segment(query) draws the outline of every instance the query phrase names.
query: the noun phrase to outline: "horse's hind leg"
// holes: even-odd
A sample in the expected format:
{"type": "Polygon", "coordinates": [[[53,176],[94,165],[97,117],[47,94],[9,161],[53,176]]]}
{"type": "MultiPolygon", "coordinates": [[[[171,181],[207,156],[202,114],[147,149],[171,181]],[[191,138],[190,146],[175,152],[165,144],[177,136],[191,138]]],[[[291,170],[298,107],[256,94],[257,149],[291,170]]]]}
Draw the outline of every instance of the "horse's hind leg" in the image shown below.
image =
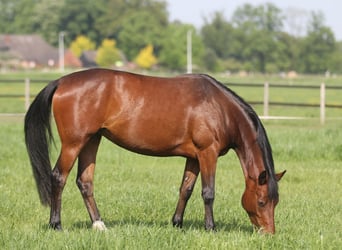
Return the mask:
{"type": "Polygon", "coordinates": [[[178,227],[182,227],[185,208],[188,201],[191,196],[197,177],[199,173],[199,164],[197,160],[195,159],[188,158],[186,162],[186,164],[183,177],[182,182],[180,189],[179,198],[175,213],[172,219],[173,225],[178,227]]]}
{"type": "Polygon", "coordinates": [[[61,152],[57,161],[56,165],[52,171],[51,180],[51,205],[50,220],[49,224],[53,229],[60,230],[62,229],[61,224],[61,202],[63,189],[70,171],[78,154],[78,148],[74,146],[62,145],[61,152]]]}
{"type": "Polygon", "coordinates": [[[94,197],[93,192],[93,181],[95,166],[97,150],[101,139],[101,135],[96,134],[90,138],[90,139],[80,152],[78,160],[78,171],[77,178],[76,182],[82,195],[85,204],[92,222],[93,224],[93,228],[101,230],[105,230],[106,228],[104,224],[101,219],[94,197]]]}

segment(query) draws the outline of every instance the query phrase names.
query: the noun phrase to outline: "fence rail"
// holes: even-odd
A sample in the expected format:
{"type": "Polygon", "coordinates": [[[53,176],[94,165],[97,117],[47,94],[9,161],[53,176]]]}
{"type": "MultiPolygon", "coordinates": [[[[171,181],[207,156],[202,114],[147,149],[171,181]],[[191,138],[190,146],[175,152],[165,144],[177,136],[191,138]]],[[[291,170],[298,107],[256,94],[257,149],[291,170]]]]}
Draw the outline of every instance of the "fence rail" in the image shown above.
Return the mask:
{"type": "MultiPolygon", "coordinates": [[[[342,90],[342,86],[328,86],[327,87],[325,83],[321,83],[320,86],[316,85],[303,85],[275,84],[271,84],[267,82],[263,83],[238,83],[226,82],[225,85],[231,88],[233,87],[254,88],[263,88],[263,100],[259,101],[247,100],[251,105],[263,105],[263,115],[260,117],[263,119],[306,119],[306,117],[282,116],[270,116],[269,113],[270,106],[304,107],[319,108],[320,110],[320,121],[323,125],[327,117],[326,116],[325,108],[342,109],[342,104],[336,104],[326,103],[326,90],[342,90]],[[303,89],[311,89],[319,91],[320,95],[320,102],[318,103],[287,102],[280,102],[270,101],[269,88],[280,88],[303,89]]],[[[27,79],[1,79],[0,84],[7,83],[23,83],[23,93],[12,93],[10,94],[0,93],[0,98],[25,98],[25,111],[29,107],[31,98],[35,96],[31,95],[30,87],[32,83],[45,83],[50,82],[47,80],[25,78],[27,79]]],[[[19,114],[7,114],[1,114],[2,116],[15,115],[19,114]]]]}
{"type": "MultiPolygon", "coordinates": [[[[244,83],[226,83],[225,85],[230,87],[235,86],[248,88],[253,87],[264,88],[264,97],[263,101],[250,101],[249,103],[253,105],[264,105],[263,116],[264,119],[270,119],[269,113],[269,109],[270,105],[273,106],[278,106],[299,107],[311,107],[320,108],[320,120],[321,124],[325,124],[326,116],[325,108],[333,108],[342,109],[342,104],[332,104],[326,103],[326,90],[342,90],[342,86],[328,86],[327,87],[325,83],[321,83],[320,86],[314,85],[300,85],[276,84],[272,84],[265,82],[264,84],[256,83],[258,84],[244,83]],[[320,103],[313,104],[311,103],[278,102],[274,102],[270,101],[269,90],[271,88],[281,88],[304,89],[317,89],[320,93],[320,103]]],[[[287,118],[300,119],[304,117],[289,117],[287,118]]],[[[278,117],[272,117],[272,119],[276,119],[278,117]]]]}

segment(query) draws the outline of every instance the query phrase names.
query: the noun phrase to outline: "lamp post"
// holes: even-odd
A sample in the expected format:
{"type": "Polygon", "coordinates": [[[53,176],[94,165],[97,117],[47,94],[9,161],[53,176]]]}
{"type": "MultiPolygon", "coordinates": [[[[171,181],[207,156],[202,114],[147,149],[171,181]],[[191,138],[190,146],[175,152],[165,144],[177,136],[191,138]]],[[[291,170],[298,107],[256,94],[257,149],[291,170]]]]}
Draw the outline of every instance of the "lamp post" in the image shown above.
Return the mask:
{"type": "Polygon", "coordinates": [[[59,44],[58,42],[59,46],[59,66],[60,72],[64,73],[64,40],[65,32],[61,31],[60,33],[59,31],[59,44]]]}
{"type": "Polygon", "coordinates": [[[192,73],[192,32],[190,29],[187,33],[187,73],[192,73]]]}

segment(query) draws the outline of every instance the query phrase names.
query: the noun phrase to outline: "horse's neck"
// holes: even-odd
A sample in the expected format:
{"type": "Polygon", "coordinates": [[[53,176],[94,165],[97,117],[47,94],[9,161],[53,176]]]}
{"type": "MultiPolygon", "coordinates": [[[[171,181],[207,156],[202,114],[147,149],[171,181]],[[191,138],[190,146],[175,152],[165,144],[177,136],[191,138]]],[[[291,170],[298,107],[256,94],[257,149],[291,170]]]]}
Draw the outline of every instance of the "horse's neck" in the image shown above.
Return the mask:
{"type": "Polygon", "coordinates": [[[241,131],[240,136],[238,139],[239,143],[236,145],[238,145],[235,149],[241,164],[245,178],[246,179],[248,178],[257,179],[259,175],[264,169],[263,154],[259,144],[257,141],[257,136],[255,130],[250,128],[246,129],[241,131]]]}

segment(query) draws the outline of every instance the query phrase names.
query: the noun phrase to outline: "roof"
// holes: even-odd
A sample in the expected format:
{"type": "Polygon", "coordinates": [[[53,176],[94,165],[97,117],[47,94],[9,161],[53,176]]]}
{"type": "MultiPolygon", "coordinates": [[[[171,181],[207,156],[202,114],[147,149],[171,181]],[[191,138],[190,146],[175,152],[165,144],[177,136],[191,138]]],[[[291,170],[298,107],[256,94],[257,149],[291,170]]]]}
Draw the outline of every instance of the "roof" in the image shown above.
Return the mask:
{"type": "Polygon", "coordinates": [[[54,65],[58,65],[58,49],[53,47],[46,42],[41,36],[37,35],[18,35],[2,34],[0,37],[0,53],[4,53],[9,54],[14,58],[24,61],[33,62],[39,65],[51,65],[52,60],[54,65]]]}
{"type": "Polygon", "coordinates": [[[83,51],[83,52],[80,57],[81,62],[84,67],[96,67],[97,65],[95,61],[96,57],[96,51],[90,50],[86,51],[83,51]]]}

